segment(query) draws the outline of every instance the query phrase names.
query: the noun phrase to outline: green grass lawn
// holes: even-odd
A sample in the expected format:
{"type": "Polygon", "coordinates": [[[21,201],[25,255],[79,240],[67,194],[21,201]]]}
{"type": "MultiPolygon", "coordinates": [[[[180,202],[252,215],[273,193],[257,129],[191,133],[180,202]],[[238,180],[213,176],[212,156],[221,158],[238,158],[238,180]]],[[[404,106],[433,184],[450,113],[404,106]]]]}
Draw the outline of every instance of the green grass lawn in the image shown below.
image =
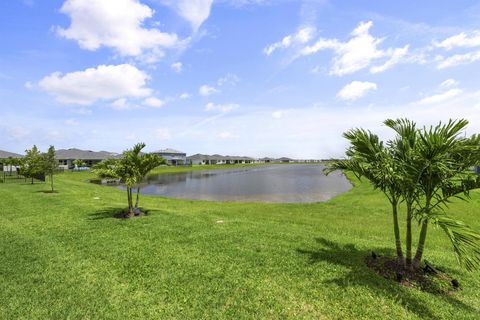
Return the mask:
{"type": "MultiPolygon", "coordinates": [[[[440,230],[431,229],[426,245],[426,259],[444,268],[461,282],[462,289],[451,295],[437,295],[402,286],[378,276],[364,265],[364,257],[372,251],[393,255],[393,232],[389,207],[381,194],[371,190],[369,184],[357,182],[352,190],[325,203],[294,204],[227,203],[170,199],[156,196],[142,196],[141,205],[150,211],[148,216],[126,220],[112,218],[113,213],[126,206],[126,193],[115,188],[96,185],[85,182],[92,175],[87,172],[69,172],[55,176],[58,193],[44,193],[49,184],[0,183],[0,319],[169,319],[216,319],[289,318],[342,319],[480,319],[480,272],[467,273],[457,265],[448,242],[440,230]]],[[[451,206],[451,212],[480,231],[480,193],[473,193],[471,203],[458,202],[451,206]]],[[[166,168],[164,172],[186,168],[166,168]]]]}

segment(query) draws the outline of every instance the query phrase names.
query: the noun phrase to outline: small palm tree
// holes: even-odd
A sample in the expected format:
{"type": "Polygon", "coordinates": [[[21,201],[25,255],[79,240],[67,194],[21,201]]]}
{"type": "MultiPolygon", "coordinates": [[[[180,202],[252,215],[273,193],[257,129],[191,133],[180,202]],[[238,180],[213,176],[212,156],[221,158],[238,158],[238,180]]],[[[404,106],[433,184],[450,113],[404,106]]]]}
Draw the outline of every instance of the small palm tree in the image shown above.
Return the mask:
{"type": "Polygon", "coordinates": [[[140,185],[141,180],[154,168],[163,163],[162,158],[157,155],[149,155],[141,154],[141,150],[145,147],[145,143],[138,143],[131,149],[124,151],[121,158],[117,159],[111,159],[105,160],[94,166],[93,171],[95,173],[102,178],[113,178],[118,179],[125,184],[127,190],[128,210],[127,216],[132,216],[135,214],[135,210],[138,206],[140,185]],[[134,207],[133,198],[133,187],[137,184],[137,199],[134,207]]]}
{"type": "Polygon", "coordinates": [[[371,182],[374,188],[382,191],[390,203],[392,209],[392,213],[397,259],[400,264],[404,262],[398,217],[398,205],[401,199],[401,182],[398,174],[397,165],[391,153],[384,145],[377,135],[362,129],[354,129],[345,133],[344,136],[351,144],[350,148],[346,152],[348,159],[344,160],[334,160],[325,171],[327,174],[336,170],[341,170],[351,172],[360,179],[365,178],[371,182]]]}
{"type": "Polygon", "coordinates": [[[380,189],[388,198],[392,207],[397,254],[400,262],[403,257],[398,222],[398,203],[405,202],[407,207],[406,254],[406,268],[418,268],[422,260],[427,237],[428,225],[432,223],[441,228],[449,238],[458,261],[468,269],[472,269],[480,265],[480,236],[464,223],[454,219],[447,214],[448,205],[452,198],[468,199],[470,191],[480,187],[480,177],[470,169],[480,162],[480,135],[474,135],[470,138],[462,137],[462,133],[468,122],[464,120],[452,121],[429,128],[417,129],[415,123],[406,119],[389,120],[383,122],[398,134],[395,138],[387,142],[386,146],[371,132],[360,129],[351,130],[343,135],[349,140],[351,145],[346,153],[348,158],[344,160],[334,161],[330,167],[326,169],[327,173],[338,169],[352,172],[359,178],[366,177],[376,189],[380,189]],[[421,228],[415,256],[412,260],[412,219],[418,220],[421,228]]]}
{"type": "Polygon", "coordinates": [[[405,264],[407,269],[412,269],[412,223],[416,203],[422,195],[420,190],[417,187],[418,173],[415,164],[421,162],[417,157],[416,150],[419,133],[415,123],[407,119],[387,119],[384,123],[386,126],[394,130],[398,135],[387,143],[394,159],[397,164],[399,183],[402,197],[407,209],[406,226],[405,264]]]}
{"type": "Polygon", "coordinates": [[[480,136],[476,135],[469,138],[463,138],[462,134],[468,123],[465,119],[456,121],[451,120],[445,124],[439,123],[436,127],[425,128],[420,132],[417,150],[419,160],[417,164],[418,178],[417,188],[422,191],[423,197],[419,203],[417,218],[421,225],[421,229],[416,252],[413,262],[414,267],[418,267],[422,260],[429,222],[433,223],[445,231],[452,244],[458,261],[469,269],[473,269],[476,265],[480,264],[480,235],[474,232],[465,224],[450,217],[446,213],[450,199],[455,197],[467,200],[470,191],[480,187],[480,177],[470,169],[480,162],[480,136]]]}

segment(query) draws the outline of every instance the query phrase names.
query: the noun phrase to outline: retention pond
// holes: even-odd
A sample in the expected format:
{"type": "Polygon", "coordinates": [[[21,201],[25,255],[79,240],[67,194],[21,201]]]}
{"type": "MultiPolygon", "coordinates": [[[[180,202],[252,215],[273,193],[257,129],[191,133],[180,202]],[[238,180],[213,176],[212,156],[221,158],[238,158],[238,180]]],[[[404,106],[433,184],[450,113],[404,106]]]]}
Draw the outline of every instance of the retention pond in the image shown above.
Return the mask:
{"type": "MultiPolygon", "coordinates": [[[[151,175],[142,183],[141,194],[159,195],[176,198],[189,199],[223,201],[262,202],[277,202],[288,203],[325,201],[341,193],[348,191],[353,186],[341,172],[335,172],[327,176],[322,171],[325,167],[320,164],[276,164],[257,166],[209,170],[199,170],[180,173],[151,175]]],[[[118,187],[124,189],[123,185],[118,187]]]]}

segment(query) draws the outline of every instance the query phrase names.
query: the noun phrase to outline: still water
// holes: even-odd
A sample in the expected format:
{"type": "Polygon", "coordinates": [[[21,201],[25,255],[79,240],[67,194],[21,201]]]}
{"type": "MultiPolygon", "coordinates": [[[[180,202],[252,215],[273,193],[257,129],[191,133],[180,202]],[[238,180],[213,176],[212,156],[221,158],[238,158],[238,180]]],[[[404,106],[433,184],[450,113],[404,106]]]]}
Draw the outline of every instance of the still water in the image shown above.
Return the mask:
{"type": "Polygon", "coordinates": [[[141,193],[166,196],[175,198],[222,201],[286,202],[310,202],[325,201],[350,189],[352,185],[341,172],[335,172],[326,177],[322,172],[325,166],[318,164],[281,164],[277,165],[270,165],[250,167],[192,171],[181,173],[152,175],[148,177],[146,181],[142,184],[141,193]]]}

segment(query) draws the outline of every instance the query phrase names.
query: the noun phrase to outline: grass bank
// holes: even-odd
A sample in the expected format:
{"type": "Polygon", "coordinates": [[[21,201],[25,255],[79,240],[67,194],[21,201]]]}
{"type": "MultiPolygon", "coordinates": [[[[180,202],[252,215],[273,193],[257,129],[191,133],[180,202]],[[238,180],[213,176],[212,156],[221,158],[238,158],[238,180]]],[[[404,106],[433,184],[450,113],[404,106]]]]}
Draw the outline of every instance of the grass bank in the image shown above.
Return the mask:
{"type": "MultiPolygon", "coordinates": [[[[393,235],[389,208],[384,198],[367,184],[356,181],[353,190],[324,203],[296,204],[228,203],[171,199],[155,196],[141,196],[142,206],[150,211],[148,216],[126,220],[112,218],[112,214],[126,205],[126,194],[114,188],[85,183],[92,175],[87,172],[69,172],[56,176],[57,194],[44,193],[48,184],[0,183],[0,319],[22,318],[27,319],[65,318],[80,319],[196,319],[201,318],[250,319],[254,318],[371,319],[477,319],[480,312],[480,272],[468,273],[458,267],[448,242],[439,230],[432,229],[426,245],[426,259],[440,265],[461,282],[462,289],[451,295],[437,295],[401,286],[377,275],[364,265],[364,257],[373,250],[382,254],[393,254],[393,235]]],[[[470,203],[456,202],[450,207],[456,216],[480,231],[480,193],[474,192],[470,203]]],[[[158,171],[173,172],[187,168],[165,168],[158,171]]]]}

